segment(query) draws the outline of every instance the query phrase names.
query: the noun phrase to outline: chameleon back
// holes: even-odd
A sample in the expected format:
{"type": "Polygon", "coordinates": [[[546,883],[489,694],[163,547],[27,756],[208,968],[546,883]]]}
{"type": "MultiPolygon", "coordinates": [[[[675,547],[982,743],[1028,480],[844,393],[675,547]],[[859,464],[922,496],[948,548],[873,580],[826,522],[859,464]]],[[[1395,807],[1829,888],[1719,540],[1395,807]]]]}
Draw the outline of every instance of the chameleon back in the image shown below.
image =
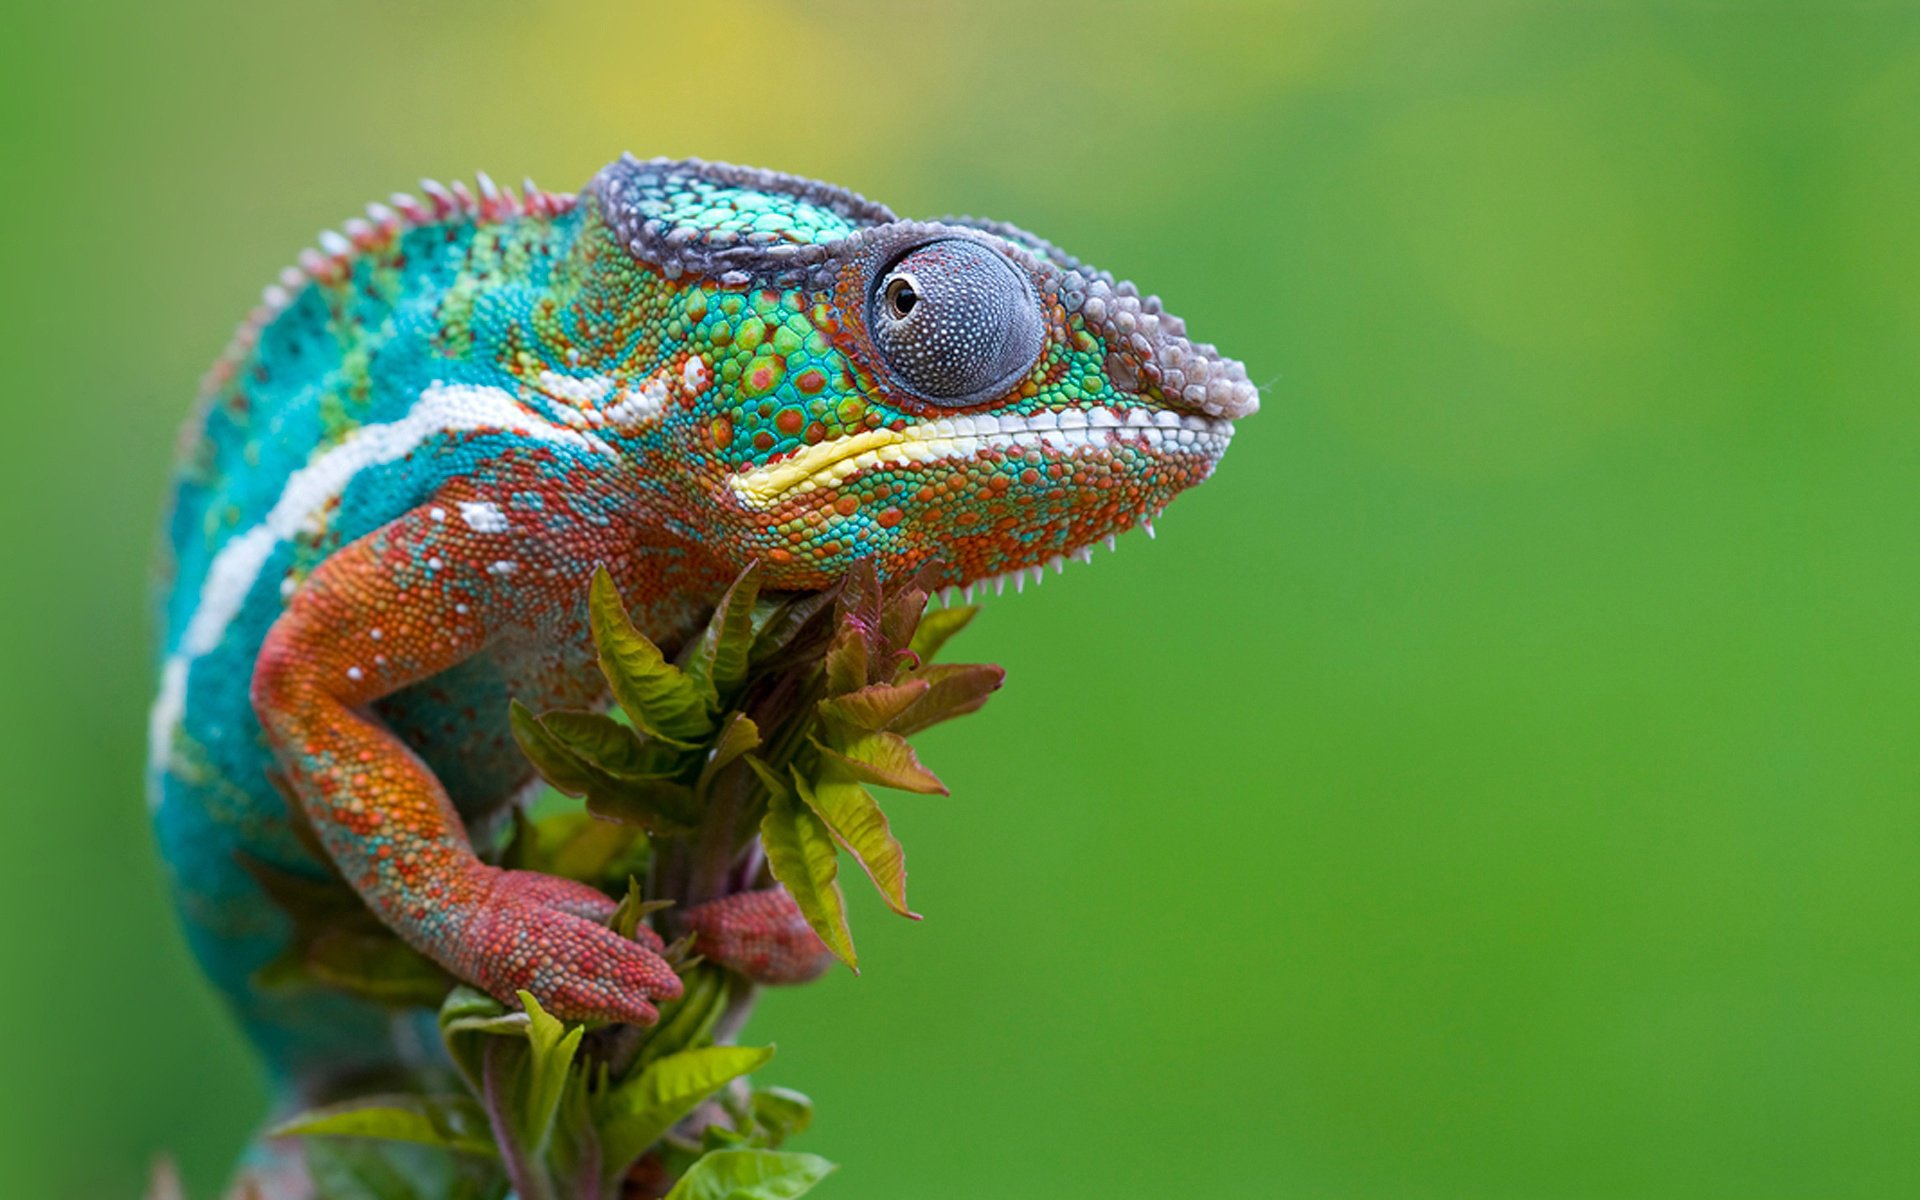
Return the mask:
{"type": "Polygon", "coordinates": [[[320,878],[327,869],[295,835],[286,799],[273,781],[273,758],[249,701],[249,683],[264,636],[298,582],[333,550],[393,519],[491,451],[490,436],[471,429],[492,415],[472,400],[504,382],[474,309],[528,304],[543,291],[579,220],[570,198],[533,192],[520,212],[494,211],[462,190],[434,193],[410,214],[386,211],[387,228],[356,222],[272,286],[203,384],[200,414],[184,431],[166,534],[160,602],[161,689],[153,711],[147,788],[158,838],[191,946],[282,1081],[390,1063],[395,1053],[389,1017],[371,1006],[329,993],[270,994],[254,978],[287,947],[289,921],[262,894],[246,862],[320,878]],[[445,401],[420,402],[432,387],[445,401]]]}

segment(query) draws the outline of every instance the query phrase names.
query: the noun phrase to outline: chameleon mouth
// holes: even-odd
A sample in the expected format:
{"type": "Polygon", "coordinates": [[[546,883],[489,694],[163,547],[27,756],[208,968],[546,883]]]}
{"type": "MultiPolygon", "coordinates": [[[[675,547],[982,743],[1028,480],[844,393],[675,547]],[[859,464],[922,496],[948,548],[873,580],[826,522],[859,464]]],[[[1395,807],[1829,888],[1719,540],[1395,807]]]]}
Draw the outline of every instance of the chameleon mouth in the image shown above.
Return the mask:
{"type": "Polygon", "coordinates": [[[869,430],[805,447],[784,458],[731,476],[728,481],[743,507],[765,511],[785,499],[825,487],[834,487],[862,471],[882,467],[906,467],[967,457],[984,450],[1006,451],[1039,448],[1062,454],[1126,443],[1144,444],[1155,452],[1195,455],[1217,461],[1235,432],[1232,420],[1163,410],[1095,408],[1004,417],[986,414],[944,418],[901,429],[869,430]]]}

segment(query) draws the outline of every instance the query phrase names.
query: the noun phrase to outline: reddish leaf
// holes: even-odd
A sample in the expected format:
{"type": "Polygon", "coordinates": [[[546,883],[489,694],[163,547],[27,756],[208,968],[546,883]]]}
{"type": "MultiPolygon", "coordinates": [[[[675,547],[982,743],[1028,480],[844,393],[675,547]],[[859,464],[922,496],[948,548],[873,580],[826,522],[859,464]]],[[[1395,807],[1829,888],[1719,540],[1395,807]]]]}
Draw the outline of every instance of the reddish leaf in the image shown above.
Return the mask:
{"type": "Polygon", "coordinates": [[[909,678],[926,680],[930,686],[928,693],[895,720],[891,728],[900,734],[909,735],[938,723],[979,709],[1004,680],[1004,669],[994,664],[935,664],[914,672],[909,678]]]}
{"type": "Polygon", "coordinates": [[[929,593],[917,578],[900,587],[887,597],[882,608],[878,632],[879,649],[889,662],[908,648],[926,609],[929,593]]]}
{"type": "Polygon", "coordinates": [[[837,619],[840,624],[856,623],[871,632],[878,629],[881,618],[882,593],[876,569],[872,559],[862,559],[851,565],[843,580],[837,601],[837,619]]]}
{"type": "Polygon", "coordinates": [[[830,694],[840,694],[855,691],[866,686],[870,677],[871,665],[871,648],[867,630],[856,622],[849,621],[841,625],[828,648],[826,655],[827,686],[830,694]]]}
{"type": "Polygon", "coordinates": [[[930,690],[930,683],[922,679],[910,679],[897,684],[876,684],[822,701],[818,707],[822,715],[853,729],[872,731],[884,729],[930,690]]]}

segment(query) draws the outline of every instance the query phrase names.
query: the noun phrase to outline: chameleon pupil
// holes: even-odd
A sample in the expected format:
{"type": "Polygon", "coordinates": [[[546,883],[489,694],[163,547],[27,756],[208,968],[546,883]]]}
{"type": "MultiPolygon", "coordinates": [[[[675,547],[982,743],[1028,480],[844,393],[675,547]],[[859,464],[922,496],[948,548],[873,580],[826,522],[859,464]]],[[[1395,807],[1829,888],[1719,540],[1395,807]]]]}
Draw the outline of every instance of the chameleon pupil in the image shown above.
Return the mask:
{"type": "Polygon", "coordinates": [[[890,310],[896,319],[904,319],[916,305],[919,298],[909,277],[897,277],[888,284],[886,294],[890,310]]]}

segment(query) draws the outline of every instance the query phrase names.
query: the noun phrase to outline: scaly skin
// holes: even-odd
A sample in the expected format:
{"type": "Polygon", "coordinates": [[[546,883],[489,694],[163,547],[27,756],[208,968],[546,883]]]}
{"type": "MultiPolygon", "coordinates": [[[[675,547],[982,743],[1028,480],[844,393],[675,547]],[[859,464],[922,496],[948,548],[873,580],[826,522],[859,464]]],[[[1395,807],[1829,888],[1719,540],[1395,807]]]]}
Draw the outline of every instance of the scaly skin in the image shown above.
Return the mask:
{"type": "MultiPolygon", "coordinates": [[[[328,236],[274,287],[208,378],[201,417],[186,435],[171,525],[161,694],[154,711],[150,781],[159,835],[194,948],[290,1088],[399,1056],[389,1019],[344,997],[268,995],[251,978],[283,946],[288,926],[238,864],[241,855],[308,875],[322,869],[293,834],[275,777],[296,797],[335,867],[403,939],[498,997],[526,988],[558,1016],[648,1021],[680,988],[654,940],[623,941],[603,925],[612,904],[590,887],[485,865],[473,843],[531,779],[506,730],[507,696],[541,707],[604,705],[584,614],[588,579],[604,562],[650,637],[670,648],[689,635],[735,573],[757,559],[776,589],[823,586],[862,558],[894,578],[934,561],[946,587],[1026,574],[1144,521],[1209,473],[1256,396],[1239,365],[1185,339],[1182,324],[1148,299],[1015,228],[971,220],[913,223],[841,190],[763,171],[624,159],[606,168],[580,196],[432,188],[328,236]]],[[[770,982],[817,974],[820,953],[784,895],[773,892],[686,914],[710,954],[770,982]]]]}

